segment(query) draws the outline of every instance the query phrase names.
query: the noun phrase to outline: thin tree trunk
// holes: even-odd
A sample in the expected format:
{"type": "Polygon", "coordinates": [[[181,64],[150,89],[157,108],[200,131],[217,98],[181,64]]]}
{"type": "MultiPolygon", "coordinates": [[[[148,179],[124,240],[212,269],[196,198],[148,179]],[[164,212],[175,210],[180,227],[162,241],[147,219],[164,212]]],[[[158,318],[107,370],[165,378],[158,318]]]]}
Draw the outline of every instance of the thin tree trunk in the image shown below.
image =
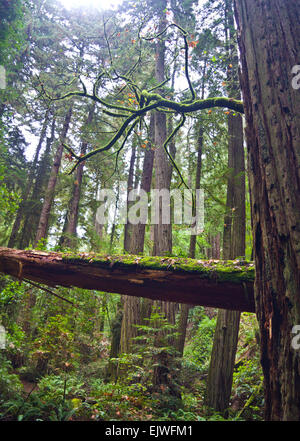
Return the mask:
{"type": "MultiPolygon", "coordinates": [[[[84,162],[81,162],[76,169],[71,196],[69,203],[62,235],[59,243],[61,247],[74,248],[76,245],[76,233],[78,221],[79,207],[81,192],[84,168],[84,162]]],[[[88,126],[92,121],[94,116],[95,108],[95,104],[92,104],[89,110],[85,125],[88,126]]],[[[83,156],[86,154],[88,145],[87,141],[82,141],[80,154],[83,156]]]]}
{"type": "MultiPolygon", "coordinates": [[[[113,321],[111,325],[111,345],[109,359],[117,358],[120,353],[120,348],[121,328],[123,313],[123,309],[120,301],[117,306],[117,311],[113,321]]],[[[111,382],[117,380],[118,376],[118,363],[113,361],[109,361],[108,366],[106,372],[106,380],[111,382]]]]}
{"type": "MultiPolygon", "coordinates": [[[[147,193],[149,193],[151,188],[154,157],[153,143],[154,131],[154,114],[152,113],[150,117],[150,127],[149,142],[145,151],[142,176],[141,181],[141,189],[147,193]]],[[[132,229],[131,252],[134,254],[143,254],[144,250],[144,241],[146,225],[144,223],[134,224],[132,229]]]]}
{"type": "Polygon", "coordinates": [[[119,181],[117,184],[117,191],[115,204],[114,211],[114,215],[111,233],[110,235],[110,239],[109,252],[112,252],[114,243],[116,229],[116,225],[118,208],[119,201],[120,195],[120,190],[119,181]]]}
{"type": "MultiPolygon", "coordinates": [[[[178,351],[181,357],[183,356],[187,325],[190,305],[185,304],[180,305],[180,314],[178,328],[179,335],[178,340],[178,351]]],[[[203,140],[204,129],[201,121],[198,129],[197,144],[197,164],[195,182],[195,190],[200,189],[200,185],[202,166],[203,140]]],[[[197,236],[192,234],[190,238],[189,253],[189,257],[195,259],[196,243],[197,236]]],[[[196,214],[196,207],[194,207],[193,216],[197,215],[196,214]]]]}
{"type": "Polygon", "coordinates": [[[27,200],[31,190],[40,152],[43,143],[46,136],[46,133],[49,120],[49,115],[50,109],[49,111],[49,107],[46,111],[43,124],[40,135],[39,141],[36,149],[34,158],[29,170],[26,186],[21,196],[22,200],[18,209],[15,220],[13,225],[12,230],[7,246],[11,248],[15,246],[22,219],[24,215],[24,212],[27,200]]]}
{"type": "Polygon", "coordinates": [[[28,210],[28,214],[25,219],[22,230],[20,241],[20,247],[23,249],[29,246],[29,244],[33,244],[38,224],[42,206],[41,200],[43,191],[45,191],[45,186],[49,178],[50,168],[50,162],[51,160],[50,155],[51,147],[55,137],[55,133],[56,117],[54,116],[52,121],[50,137],[47,137],[46,146],[44,153],[39,163],[34,186],[30,198],[30,202],[28,198],[28,202],[30,203],[30,211],[28,210]]]}
{"type": "Polygon", "coordinates": [[[65,119],[60,139],[60,142],[56,152],[47,188],[43,205],[40,217],[36,235],[35,240],[35,247],[39,242],[39,241],[47,236],[49,219],[51,209],[54,197],[55,188],[62,157],[63,149],[64,149],[63,144],[68,132],[72,114],[72,104],[68,110],[65,119]]]}
{"type": "MultiPolygon", "coordinates": [[[[130,164],[128,173],[127,186],[127,212],[132,204],[133,203],[128,200],[129,192],[134,189],[133,188],[134,174],[134,170],[136,158],[136,139],[133,139],[133,143],[131,153],[130,164]]],[[[124,251],[130,253],[131,251],[132,226],[128,220],[127,218],[127,221],[124,227],[124,251]]]]}

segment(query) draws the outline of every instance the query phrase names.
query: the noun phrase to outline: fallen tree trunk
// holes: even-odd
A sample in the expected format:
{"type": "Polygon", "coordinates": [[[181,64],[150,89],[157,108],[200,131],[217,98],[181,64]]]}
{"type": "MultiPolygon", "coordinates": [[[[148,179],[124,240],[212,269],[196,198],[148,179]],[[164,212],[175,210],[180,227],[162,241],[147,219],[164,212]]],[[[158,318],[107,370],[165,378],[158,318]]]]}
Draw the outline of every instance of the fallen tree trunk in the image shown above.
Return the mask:
{"type": "Polygon", "coordinates": [[[0,247],[0,272],[13,276],[21,280],[31,280],[50,286],[79,287],[84,289],[93,290],[144,297],[152,299],[235,310],[251,312],[255,312],[253,288],[254,274],[254,264],[250,262],[210,260],[206,261],[183,258],[124,255],[101,256],[93,253],[65,253],[47,252],[35,250],[19,250],[0,247]]]}

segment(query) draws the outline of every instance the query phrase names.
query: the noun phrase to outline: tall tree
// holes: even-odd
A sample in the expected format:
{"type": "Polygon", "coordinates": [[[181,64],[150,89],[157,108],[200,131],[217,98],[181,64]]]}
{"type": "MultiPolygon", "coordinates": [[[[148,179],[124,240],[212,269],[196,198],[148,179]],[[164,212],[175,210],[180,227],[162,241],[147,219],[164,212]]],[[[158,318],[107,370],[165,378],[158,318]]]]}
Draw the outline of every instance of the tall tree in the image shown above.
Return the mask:
{"type": "Polygon", "coordinates": [[[21,198],[22,200],[19,206],[14,222],[8,243],[8,247],[14,247],[16,244],[17,236],[20,228],[21,222],[23,217],[27,199],[32,189],[32,186],[40,153],[46,134],[47,127],[49,120],[49,107],[45,113],[45,114],[38,143],[32,163],[29,169],[28,174],[26,185],[22,193],[21,198]]]}
{"type": "MultiPolygon", "coordinates": [[[[167,138],[168,131],[166,113],[157,111],[154,116],[154,133],[155,153],[154,157],[155,177],[155,188],[158,192],[162,190],[170,190],[172,171],[172,166],[168,158],[164,148],[164,144],[167,138]]],[[[172,223],[163,224],[163,203],[162,198],[159,198],[158,205],[158,223],[154,225],[154,238],[153,255],[162,256],[172,254],[172,223]]],[[[167,386],[171,394],[179,396],[174,383],[174,379],[170,373],[169,365],[172,364],[172,356],[165,351],[159,351],[158,355],[154,358],[153,383],[154,389],[161,390],[161,385],[167,386]]],[[[166,47],[165,36],[162,35],[156,44],[156,54],[155,77],[158,84],[162,84],[165,80],[166,58],[166,47]]],[[[171,325],[175,325],[175,320],[177,308],[177,303],[156,301],[154,307],[171,325]]],[[[161,1],[156,12],[159,16],[158,33],[161,33],[167,25],[166,16],[167,1],[161,1]]],[[[163,330],[157,334],[156,343],[159,347],[166,338],[171,346],[175,339],[167,338],[168,332],[163,330]]],[[[173,144],[172,156],[175,157],[175,145],[173,144]]],[[[169,119],[169,131],[172,131],[172,123],[169,119]]]]}
{"type": "MultiPolygon", "coordinates": [[[[75,246],[75,242],[79,211],[79,207],[81,192],[84,168],[84,163],[81,163],[76,170],[75,176],[72,189],[65,220],[65,224],[63,230],[60,240],[60,246],[65,247],[71,248],[75,246]]],[[[95,110],[95,103],[91,103],[90,107],[86,118],[85,125],[82,130],[84,135],[85,130],[92,122],[94,116],[95,110]]],[[[85,155],[87,151],[88,146],[88,142],[86,140],[82,140],[80,150],[80,155],[85,155]]]]}
{"type": "Polygon", "coordinates": [[[26,208],[26,215],[24,216],[24,220],[19,242],[21,248],[26,248],[30,244],[34,243],[35,236],[38,224],[42,206],[42,202],[45,190],[49,177],[51,166],[51,150],[53,142],[55,138],[56,117],[54,114],[51,126],[50,136],[46,140],[46,145],[45,150],[39,162],[36,172],[35,182],[31,193],[27,199],[26,208]]]}
{"type": "MultiPolygon", "coordinates": [[[[230,113],[228,117],[228,166],[229,172],[227,189],[226,212],[224,218],[223,249],[223,259],[232,259],[245,255],[245,173],[243,135],[243,123],[241,115],[234,115],[230,113]]],[[[219,309],[208,375],[205,401],[207,406],[222,412],[228,408],[231,392],[235,357],[237,348],[240,316],[240,312],[219,309]]],[[[226,37],[228,94],[230,98],[240,99],[240,93],[238,79],[238,67],[237,50],[235,41],[233,7],[232,0],[225,0],[225,31],[226,37]]]]}
{"type": "MultiPolygon", "coordinates": [[[[137,297],[128,296],[124,296],[124,308],[121,335],[121,352],[131,353],[133,340],[138,334],[138,329],[136,325],[142,324],[144,319],[148,314],[150,307],[150,301],[147,299],[141,299],[137,297]]],[[[154,153],[153,148],[153,142],[154,115],[151,114],[150,121],[150,141],[147,145],[144,156],[143,168],[141,184],[141,189],[147,193],[150,192],[152,176],[154,153]]],[[[146,223],[140,223],[132,225],[132,233],[127,251],[133,254],[143,254],[146,223]]]]}
{"type": "Polygon", "coordinates": [[[50,213],[54,197],[54,194],[58,175],[61,163],[62,155],[64,148],[63,143],[64,143],[69,129],[72,113],[72,105],[70,105],[65,116],[64,122],[60,138],[60,140],[54,159],[52,167],[50,176],[47,187],[43,205],[36,234],[35,241],[35,245],[38,244],[41,239],[46,238],[48,232],[49,220],[50,213]]]}
{"type": "Polygon", "coordinates": [[[300,324],[300,151],[300,91],[293,87],[292,67],[300,63],[300,5],[298,0],[291,0],[287,2],[283,0],[235,0],[238,36],[242,67],[241,80],[247,125],[246,134],[247,140],[253,235],[256,274],[255,287],[256,310],[260,326],[261,359],[265,384],[265,420],[300,420],[300,365],[299,350],[295,350],[292,344],[293,326],[300,324]]]}

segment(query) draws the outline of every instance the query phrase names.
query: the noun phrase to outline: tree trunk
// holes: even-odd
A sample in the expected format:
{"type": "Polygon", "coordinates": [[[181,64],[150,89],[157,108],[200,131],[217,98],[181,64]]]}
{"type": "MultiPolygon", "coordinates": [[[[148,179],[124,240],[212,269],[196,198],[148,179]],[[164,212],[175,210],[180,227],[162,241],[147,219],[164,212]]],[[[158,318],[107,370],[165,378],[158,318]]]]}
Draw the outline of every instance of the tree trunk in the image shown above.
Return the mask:
{"type": "MultiPolygon", "coordinates": [[[[143,190],[147,193],[149,193],[151,188],[153,167],[154,157],[153,142],[154,130],[154,114],[152,113],[150,117],[150,132],[149,136],[150,138],[149,142],[145,151],[142,176],[141,183],[141,190],[143,190]]],[[[146,224],[140,223],[133,226],[132,230],[131,251],[134,254],[143,254],[144,250],[144,241],[146,224]]]]}
{"type": "MultiPolygon", "coordinates": [[[[134,170],[136,158],[136,139],[133,139],[129,169],[128,173],[127,186],[127,212],[132,204],[133,203],[128,200],[129,192],[134,189],[133,188],[134,174],[134,170]]],[[[131,251],[131,245],[132,231],[133,227],[127,219],[127,221],[124,227],[124,251],[130,253],[131,251]]]]}
{"type": "Polygon", "coordinates": [[[116,223],[117,219],[118,207],[120,195],[120,185],[119,181],[117,182],[116,197],[114,211],[114,215],[112,227],[110,236],[110,240],[109,251],[111,253],[113,251],[115,235],[116,231],[116,223]]]}
{"type": "Polygon", "coordinates": [[[15,246],[22,219],[23,217],[27,199],[31,190],[34,177],[38,161],[41,148],[44,141],[49,120],[49,109],[47,109],[45,115],[44,120],[34,158],[29,170],[27,182],[24,191],[21,196],[22,200],[18,209],[8,244],[8,247],[11,248],[15,246]]]}
{"type": "Polygon", "coordinates": [[[111,346],[110,350],[109,361],[106,372],[106,380],[111,382],[117,380],[118,376],[118,363],[110,360],[119,356],[120,352],[121,325],[122,321],[123,314],[123,310],[120,302],[117,306],[116,316],[115,316],[111,326],[111,346]]]}
{"type": "Polygon", "coordinates": [[[56,117],[54,116],[52,121],[50,137],[47,137],[45,150],[42,156],[37,169],[35,183],[31,194],[27,201],[30,205],[27,209],[27,215],[24,221],[20,241],[20,247],[23,249],[27,247],[34,242],[42,206],[42,195],[45,190],[45,187],[49,178],[51,158],[50,151],[51,153],[51,147],[55,137],[55,133],[56,117]]]}
{"type": "MultiPolygon", "coordinates": [[[[231,259],[244,256],[245,252],[245,166],[243,136],[243,121],[240,115],[234,115],[230,113],[228,117],[228,162],[229,174],[227,190],[226,214],[224,218],[223,251],[223,259],[231,259]]],[[[240,312],[236,311],[219,310],[218,314],[208,375],[205,401],[207,406],[221,412],[225,412],[229,405],[231,393],[235,357],[237,349],[240,316],[240,312]]],[[[238,79],[238,64],[234,31],[232,0],[227,0],[226,5],[225,16],[227,20],[225,32],[229,34],[228,39],[230,43],[227,48],[228,62],[228,71],[229,97],[240,99],[238,79]]]]}
{"type": "Polygon", "coordinates": [[[293,88],[291,71],[293,66],[299,64],[300,56],[300,5],[298,0],[240,0],[235,2],[242,67],[241,80],[247,125],[246,133],[247,139],[254,251],[256,271],[255,286],[255,295],[257,314],[260,326],[261,356],[265,385],[265,420],[300,420],[300,362],[299,351],[292,346],[293,326],[300,324],[300,153],[300,91],[293,88]]]}
{"type": "MultiPolygon", "coordinates": [[[[140,324],[144,324],[143,321],[149,310],[149,300],[144,299],[144,303],[142,305],[140,297],[124,296],[124,308],[121,335],[121,352],[131,353],[132,349],[132,339],[138,335],[138,330],[136,325],[140,324]]],[[[141,185],[141,189],[148,193],[151,187],[153,165],[154,153],[152,149],[154,115],[151,113],[150,122],[150,141],[145,152],[141,185]]],[[[126,251],[136,254],[142,254],[144,249],[145,224],[142,223],[131,226],[132,235],[129,248],[126,251]]],[[[128,178],[128,188],[130,182],[128,178]]]]}
{"type": "MultiPolygon", "coordinates": [[[[165,151],[163,145],[167,137],[167,127],[166,114],[162,112],[156,112],[154,118],[154,139],[156,148],[154,157],[155,173],[155,186],[158,191],[165,189],[170,190],[172,167],[165,151]]],[[[162,217],[162,201],[160,197],[158,207],[158,224],[154,225],[154,242],[153,255],[160,256],[171,255],[172,249],[172,223],[164,224],[162,217]]],[[[173,380],[171,377],[169,368],[167,364],[173,364],[167,352],[161,351],[157,359],[154,360],[155,364],[153,371],[153,384],[154,390],[161,392],[161,386],[166,384],[172,394],[178,395],[177,391],[173,388],[173,380]]],[[[162,36],[156,45],[156,57],[155,76],[158,84],[162,83],[165,79],[165,43],[162,36]]],[[[175,312],[177,309],[177,304],[169,304],[165,302],[157,302],[154,307],[167,319],[170,324],[175,325],[175,312]]],[[[160,6],[161,9],[158,30],[160,33],[166,26],[166,17],[163,11],[167,6],[167,2],[165,0],[160,6]]],[[[156,343],[158,346],[160,341],[166,340],[166,331],[157,334],[156,343]]],[[[175,156],[175,151],[173,151],[171,156],[175,156]]],[[[172,344],[169,340],[167,344],[172,344]]]]}
{"type": "MultiPolygon", "coordinates": [[[[68,206],[66,217],[66,224],[61,237],[59,243],[61,247],[74,248],[76,247],[76,233],[78,221],[79,207],[81,193],[81,189],[83,177],[84,166],[84,162],[81,162],[76,169],[73,185],[71,197],[68,206]]],[[[89,110],[85,125],[88,126],[92,121],[94,116],[95,108],[95,104],[92,104],[89,110]]],[[[87,141],[82,141],[81,145],[81,149],[80,153],[82,156],[86,154],[88,145],[87,141]]],[[[84,131],[84,126],[82,130],[84,131]]]]}
{"type": "Polygon", "coordinates": [[[42,238],[46,238],[48,230],[48,226],[50,213],[54,197],[55,188],[56,184],[62,156],[63,150],[64,149],[63,144],[67,135],[69,128],[71,118],[72,114],[72,104],[68,110],[65,119],[61,135],[60,142],[54,160],[49,180],[41,213],[38,227],[35,239],[35,247],[42,238]]]}
{"type": "MultiPolygon", "coordinates": [[[[178,351],[181,357],[183,356],[187,325],[190,305],[185,304],[180,306],[180,314],[178,328],[179,335],[177,345],[178,343],[178,351]]],[[[200,185],[202,166],[203,140],[204,129],[201,120],[198,128],[197,143],[197,164],[195,182],[195,190],[200,189],[200,185]]],[[[190,238],[189,253],[189,257],[194,259],[196,250],[196,242],[197,236],[192,234],[190,238]]],[[[196,210],[194,208],[193,216],[197,215],[196,214],[196,210]]]]}

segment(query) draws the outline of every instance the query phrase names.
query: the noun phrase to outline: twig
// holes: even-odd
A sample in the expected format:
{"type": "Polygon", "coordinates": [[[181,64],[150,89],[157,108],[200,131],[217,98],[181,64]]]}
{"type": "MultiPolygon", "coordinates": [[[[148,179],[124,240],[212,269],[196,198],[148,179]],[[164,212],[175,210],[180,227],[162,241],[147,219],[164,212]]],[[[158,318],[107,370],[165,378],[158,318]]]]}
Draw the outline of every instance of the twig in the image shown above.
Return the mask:
{"type": "Polygon", "coordinates": [[[40,285],[28,280],[29,279],[23,279],[25,282],[31,285],[48,293],[66,302],[67,302],[73,306],[73,307],[78,308],[80,309],[78,305],[75,304],[71,301],[55,293],[47,288],[44,287],[40,285]]]}

